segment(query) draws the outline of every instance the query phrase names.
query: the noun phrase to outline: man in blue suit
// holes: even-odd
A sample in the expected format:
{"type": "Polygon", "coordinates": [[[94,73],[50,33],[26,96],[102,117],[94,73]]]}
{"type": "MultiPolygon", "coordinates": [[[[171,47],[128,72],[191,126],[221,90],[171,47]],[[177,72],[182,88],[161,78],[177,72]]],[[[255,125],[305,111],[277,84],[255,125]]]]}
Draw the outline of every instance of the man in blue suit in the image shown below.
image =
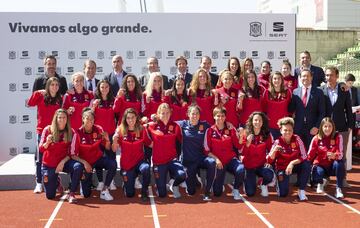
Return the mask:
{"type": "Polygon", "coordinates": [[[201,58],[200,67],[204,69],[208,72],[211,80],[211,84],[212,88],[215,88],[217,84],[219,75],[212,73],[211,72],[212,61],[211,58],[208,56],[204,56],[201,58]]]}
{"type": "Polygon", "coordinates": [[[110,74],[105,76],[103,80],[107,80],[110,84],[111,90],[114,96],[116,96],[118,92],[118,91],[121,87],[123,78],[125,77],[127,73],[123,70],[123,60],[121,56],[119,55],[115,55],[112,59],[112,64],[113,70],[110,74]]]}
{"type": "Polygon", "coordinates": [[[308,149],[312,139],[312,137],[318,133],[319,128],[321,120],[325,117],[325,100],[323,92],[312,84],[313,77],[311,71],[308,69],[304,69],[300,75],[300,79],[302,83],[302,86],[294,90],[291,102],[289,106],[289,111],[294,112],[295,118],[295,123],[294,132],[301,137],[307,149],[308,149]]]}
{"type": "Polygon", "coordinates": [[[325,82],[325,75],[323,69],[317,66],[311,64],[311,56],[309,52],[308,51],[304,51],[300,53],[300,66],[294,69],[294,77],[299,79],[299,86],[301,85],[300,74],[303,69],[309,69],[311,72],[313,77],[312,84],[313,86],[318,87],[320,86],[322,82],[325,82]]]}

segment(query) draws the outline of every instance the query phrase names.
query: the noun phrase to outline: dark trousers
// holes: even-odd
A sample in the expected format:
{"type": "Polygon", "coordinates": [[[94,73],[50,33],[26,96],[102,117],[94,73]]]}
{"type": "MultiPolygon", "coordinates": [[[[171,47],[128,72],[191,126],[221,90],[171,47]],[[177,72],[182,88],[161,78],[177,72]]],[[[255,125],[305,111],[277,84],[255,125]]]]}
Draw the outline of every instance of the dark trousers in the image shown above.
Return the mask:
{"type": "MultiPolygon", "coordinates": [[[[299,190],[304,190],[305,188],[310,175],[310,162],[308,161],[303,161],[303,162],[294,166],[292,174],[293,173],[297,173],[297,177],[299,185],[299,190]]],[[[280,170],[276,172],[278,177],[279,196],[281,197],[285,197],[288,195],[289,191],[289,175],[285,175],[285,170],[280,170]]]]}
{"type": "MultiPolygon", "coordinates": [[[[116,161],[107,157],[102,157],[96,161],[92,166],[96,169],[103,169],[107,170],[107,173],[104,185],[109,186],[116,173],[116,170],[117,166],[116,161]]],[[[90,197],[91,193],[92,177],[92,172],[88,173],[84,171],[85,178],[81,180],[81,182],[83,194],[85,198],[90,197]]]]}
{"type": "MultiPolygon", "coordinates": [[[[58,182],[58,173],[55,173],[56,168],[50,168],[43,164],[42,166],[42,170],[43,180],[47,199],[51,199],[55,198],[57,188],[59,183],[58,182]]],[[[75,192],[79,184],[84,168],[84,166],[79,162],[72,160],[70,160],[65,163],[63,170],[63,172],[69,173],[71,178],[71,185],[70,192],[75,192]]]]}
{"type": "MultiPolygon", "coordinates": [[[[107,157],[115,161],[116,163],[116,150],[114,153],[111,148],[108,150],[104,148],[103,151],[103,156],[106,157],[107,157]]],[[[99,182],[103,182],[103,169],[101,168],[95,168],[97,178],[99,182]]],[[[109,135],[110,145],[112,145],[113,141],[112,136],[113,138],[113,134],[111,135],[109,135]]]]}
{"type": "Polygon", "coordinates": [[[142,179],[142,191],[141,189],[142,194],[147,194],[148,187],[150,183],[150,177],[151,179],[150,170],[150,164],[145,161],[140,161],[135,167],[130,170],[124,171],[126,170],[121,170],[121,174],[124,182],[124,187],[125,193],[127,197],[133,197],[135,194],[135,180],[141,173],[142,179]]]}
{"type": "Polygon", "coordinates": [[[36,183],[42,183],[42,163],[43,153],[40,153],[39,149],[39,145],[41,137],[41,134],[37,134],[37,145],[38,143],[36,150],[34,158],[35,158],[36,171],[35,176],[36,174],[36,183]]]}
{"type": "Polygon", "coordinates": [[[155,179],[159,197],[165,197],[167,194],[166,184],[167,182],[167,175],[169,171],[170,178],[171,178],[175,180],[173,186],[177,186],[186,179],[186,173],[183,166],[180,162],[176,160],[173,160],[165,164],[159,165],[154,165],[153,168],[155,179]]]}
{"type": "Polygon", "coordinates": [[[223,189],[226,171],[231,172],[234,176],[234,183],[233,188],[238,190],[243,181],[244,177],[245,170],[244,166],[238,159],[234,158],[231,161],[226,164],[223,164],[223,169],[216,169],[216,177],[213,186],[213,191],[215,196],[221,196],[223,189]]]}
{"type": "Polygon", "coordinates": [[[332,176],[336,176],[336,181],[337,187],[342,188],[343,186],[343,180],[345,176],[345,166],[343,160],[338,160],[340,161],[334,161],[331,166],[327,167],[325,167],[318,165],[314,165],[312,168],[312,179],[314,183],[323,183],[323,178],[326,177],[332,176]]]}
{"type": "Polygon", "coordinates": [[[245,186],[245,191],[248,197],[249,196],[254,196],[256,192],[256,176],[262,177],[263,178],[262,185],[265,185],[270,184],[274,176],[274,172],[269,168],[267,168],[262,166],[254,169],[245,169],[246,173],[245,174],[245,178],[244,182],[245,186]]]}
{"type": "Polygon", "coordinates": [[[208,157],[204,157],[204,158],[197,162],[191,163],[184,163],[184,166],[186,170],[187,175],[186,182],[187,187],[187,191],[189,195],[194,195],[196,191],[196,187],[197,179],[196,175],[200,169],[206,169],[206,180],[205,193],[209,193],[214,181],[216,172],[216,163],[214,158],[208,157]]]}

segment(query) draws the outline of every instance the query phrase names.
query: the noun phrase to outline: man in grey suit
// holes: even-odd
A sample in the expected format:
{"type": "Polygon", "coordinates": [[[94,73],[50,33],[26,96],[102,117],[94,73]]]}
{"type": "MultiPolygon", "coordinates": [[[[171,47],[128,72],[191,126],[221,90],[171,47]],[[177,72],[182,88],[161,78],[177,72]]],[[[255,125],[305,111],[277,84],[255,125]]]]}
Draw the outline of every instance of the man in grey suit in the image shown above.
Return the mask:
{"type": "Polygon", "coordinates": [[[105,76],[103,80],[107,80],[110,84],[113,95],[116,96],[118,92],[118,91],[121,87],[123,78],[125,77],[127,73],[123,70],[123,60],[121,56],[119,55],[115,55],[112,59],[112,64],[113,70],[110,74],[105,76]]]}
{"type": "MultiPolygon", "coordinates": [[[[151,73],[155,72],[159,72],[159,66],[158,59],[155,57],[149,57],[147,60],[147,64],[148,72],[145,74],[139,77],[139,82],[143,92],[149,80],[150,76],[151,73]]],[[[169,89],[169,84],[168,77],[162,74],[163,80],[163,89],[165,90],[169,89]]]]}

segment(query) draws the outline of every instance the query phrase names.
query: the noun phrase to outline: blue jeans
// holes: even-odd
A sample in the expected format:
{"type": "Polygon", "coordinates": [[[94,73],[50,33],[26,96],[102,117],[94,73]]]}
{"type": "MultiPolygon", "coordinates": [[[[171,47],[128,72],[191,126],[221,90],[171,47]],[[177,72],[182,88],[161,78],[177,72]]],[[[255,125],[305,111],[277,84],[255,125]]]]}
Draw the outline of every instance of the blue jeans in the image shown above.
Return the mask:
{"type": "Polygon", "coordinates": [[[272,180],[274,176],[274,172],[269,168],[267,168],[262,166],[254,169],[245,169],[246,171],[244,183],[245,183],[245,191],[248,197],[249,196],[254,196],[256,192],[256,176],[262,177],[263,178],[262,185],[266,185],[270,183],[272,180]]]}
{"type": "Polygon", "coordinates": [[[336,176],[336,181],[337,187],[342,188],[343,186],[343,180],[345,176],[345,166],[343,160],[338,160],[340,161],[334,161],[331,166],[327,167],[323,167],[319,165],[314,165],[312,168],[312,179],[314,183],[323,183],[323,178],[326,177],[332,176],[336,176]]]}
{"type": "Polygon", "coordinates": [[[121,170],[121,174],[123,178],[124,183],[124,187],[125,193],[127,197],[133,197],[135,194],[135,180],[141,173],[142,177],[142,191],[141,189],[142,194],[147,194],[148,187],[150,183],[150,177],[151,179],[150,172],[150,164],[145,161],[140,161],[135,167],[130,170],[124,171],[126,170],[121,170]]]}

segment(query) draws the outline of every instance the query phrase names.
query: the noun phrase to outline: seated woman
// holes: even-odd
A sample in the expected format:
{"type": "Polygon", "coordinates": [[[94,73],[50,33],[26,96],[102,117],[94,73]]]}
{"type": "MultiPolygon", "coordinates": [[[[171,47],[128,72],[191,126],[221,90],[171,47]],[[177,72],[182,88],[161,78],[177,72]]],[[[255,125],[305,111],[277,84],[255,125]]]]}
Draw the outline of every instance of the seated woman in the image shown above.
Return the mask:
{"type": "Polygon", "coordinates": [[[324,183],[323,178],[328,177],[333,175],[336,176],[336,198],[343,198],[344,196],[341,189],[343,186],[343,181],[345,174],[345,168],[344,163],[342,160],[343,156],[342,143],[342,136],[336,132],[334,123],[332,119],[326,116],[320,123],[319,131],[318,135],[314,136],[311,142],[308,154],[308,159],[313,163],[312,172],[312,180],[317,186],[317,193],[324,193],[324,183]]]}
{"type": "Polygon", "coordinates": [[[117,164],[115,160],[103,155],[103,150],[104,148],[108,150],[110,149],[110,142],[108,134],[98,125],[94,125],[95,113],[89,108],[85,108],[82,113],[82,125],[77,131],[78,136],[79,140],[78,142],[79,148],[78,156],[73,156],[73,159],[79,161],[84,165],[85,169],[85,178],[81,181],[82,191],[85,198],[90,197],[91,193],[92,178],[93,168],[100,169],[106,169],[107,171],[105,182],[100,194],[100,198],[110,202],[113,198],[109,192],[109,188],[110,184],[114,177],[116,173],[117,164]]]}
{"type": "Polygon", "coordinates": [[[268,128],[268,122],[267,118],[265,114],[261,112],[253,112],[250,116],[247,123],[246,128],[246,133],[243,137],[242,161],[245,167],[246,174],[245,177],[245,191],[248,196],[254,196],[256,191],[256,176],[261,177],[262,181],[260,186],[261,188],[261,194],[264,198],[268,196],[268,190],[267,185],[272,182],[274,175],[270,165],[266,163],[266,156],[270,151],[273,141],[272,137],[268,128]]]}
{"type": "Polygon", "coordinates": [[[307,159],[307,154],[304,145],[302,141],[298,135],[293,134],[294,122],[292,118],[288,117],[284,117],[278,121],[278,125],[280,129],[281,136],[275,141],[271,150],[267,157],[267,162],[271,163],[275,162],[275,171],[277,175],[278,183],[278,195],[281,197],[286,197],[289,192],[289,178],[292,173],[296,172],[298,176],[299,189],[298,194],[300,201],[308,200],[305,193],[305,189],[310,173],[310,165],[307,159]]]}
{"type": "Polygon", "coordinates": [[[82,164],[76,161],[71,159],[75,154],[77,137],[75,132],[70,125],[70,120],[65,109],[58,109],[54,114],[51,125],[45,127],[42,133],[39,145],[39,150],[43,155],[43,160],[42,171],[43,181],[47,198],[51,199],[55,198],[57,188],[61,184],[58,180],[58,174],[61,172],[66,172],[70,174],[71,180],[71,186],[68,198],[69,203],[76,203],[75,193],[79,184],[82,173],[84,168],[82,164]]]}
{"type": "Polygon", "coordinates": [[[176,147],[177,142],[181,142],[181,130],[178,124],[170,120],[171,114],[171,110],[169,104],[163,103],[159,105],[157,112],[157,120],[148,124],[147,128],[148,132],[148,137],[153,141],[153,154],[152,158],[154,175],[159,197],[165,197],[167,193],[166,185],[168,172],[171,178],[175,180],[169,189],[174,193],[174,198],[180,198],[179,185],[181,183],[185,180],[186,176],[183,165],[178,161],[176,147]]]}
{"type": "Polygon", "coordinates": [[[209,156],[214,158],[216,162],[216,177],[214,182],[213,187],[214,196],[218,197],[222,195],[226,171],[228,171],[234,174],[234,183],[233,187],[232,194],[235,200],[240,200],[241,198],[239,191],[239,188],[243,181],[244,175],[244,165],[240,162],[239,157],[238,151],[235,151],[234,148],[241,149],[241,146],[237,137],[236,130],[233,128],[228,128],[225,122],[226,116],[226,109],[222,107],[216,107],[213,111],[213,115],[215,120],[215,124],[206,131],[206,135],[204,143],[205,150],[205,154],[209,156]]]}
{"type": "Polygon", "coordinates": [[[121,150],[120,164],[121,170],[121,174],[123,178],[124,184],[125,193],[127,197],[133,197],[135,194],[135,180],[141,173],[142,177],[141,197],[143,201],[148,201],[148,187],[150,183],[150,164],[145,160],[144,151],[144,145],[151,146],[151,142],[146,135],[146,131],[141,124],[140,115],[133,108],[129,108],[125,110],[120,126],[117,129],[113,138],[112,150],[116,151],[120,146],[121,150]]]}
{"type": "Polygon", "coordinates": [[[206,201],[211,200],[210,196],[210,192],[215,176],[216,168],[216,164],[214,158],[204,155],[204,142],[205,134],[206,130],[211,126],[205,121],[200,121],[200,107],[196,105],[191,105],[188,109],[188,116],[189,120],[184,120],[176,122],[180,125],[182,132],[182,142],[181,159],[182,163],[186,169],[187,177],[186,181],[187,189],[187,193],[190,195],[194,195],[196,191],[197,175],[201,168],[206,169],[207,174],[206,177],[206,185],[204,191],[204,195],[203,200],[206,201]]]}

